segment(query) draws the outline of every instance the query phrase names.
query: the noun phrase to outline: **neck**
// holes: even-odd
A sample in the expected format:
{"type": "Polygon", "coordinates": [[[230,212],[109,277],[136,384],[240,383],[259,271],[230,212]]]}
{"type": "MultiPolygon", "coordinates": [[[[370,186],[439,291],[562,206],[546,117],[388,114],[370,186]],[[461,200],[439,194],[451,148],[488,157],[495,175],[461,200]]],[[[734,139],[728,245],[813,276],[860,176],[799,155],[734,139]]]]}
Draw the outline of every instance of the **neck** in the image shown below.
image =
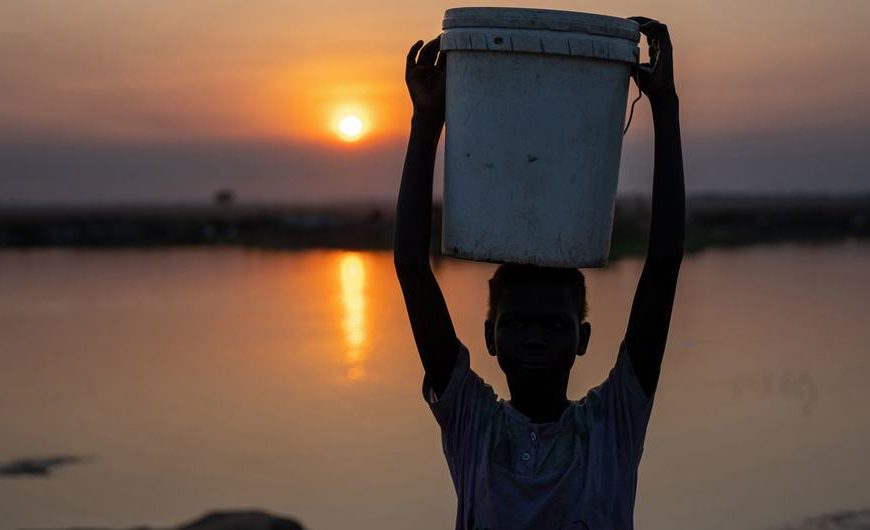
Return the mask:
{"type": "Polygon", "coordinates": [[[510,402],[512,407],[527,417],[534,423],[549,423],[558,421],[569,404],[566,394],[567,386],[567,380],[564,384],[555,384],[551,383],[544,385],[523,385],[509,382],[511,398],[510,402]]]}

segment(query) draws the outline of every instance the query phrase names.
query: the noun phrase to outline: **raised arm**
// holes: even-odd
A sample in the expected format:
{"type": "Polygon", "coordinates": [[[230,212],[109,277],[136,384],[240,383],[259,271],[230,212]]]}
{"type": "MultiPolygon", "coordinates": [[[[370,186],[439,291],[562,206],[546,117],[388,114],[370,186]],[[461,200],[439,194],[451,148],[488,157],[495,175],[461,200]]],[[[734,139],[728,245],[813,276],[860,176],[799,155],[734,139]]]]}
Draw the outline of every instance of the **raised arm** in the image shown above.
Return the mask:
{"type": "Polygon", "coordinates": [[[685,214],[685,194],[679,121],[678,100],[674,84],[672,47],[667,27],[659,22],[641,17],[631,17],[640,24],[640,30],[648,39],[651,64],[640,65],[635,75],[639,85],[650,101],[653,116],[655,139],[651,222],[647,255],[633,302],[625,339],[626,344],[634,369],[647,396],[652,396],[656,389],[666,342],[679,270],[684,248],[685,214]]]}
{"type": "Polygon", "coordinates": [[[394,249],[394,261],[418,351],[431,388],[440,396],[445,389],[454,365],[459,345],[447,307],[430,265],[429,256],[431,225],[433,174],[437,146],[444,122],[445,112],[445,55],[439,53],[439,38],[424,45],[420,40],[412,46],[407,56],[406,80],[414,108],[410,135],[397,204],[394,249]]]}

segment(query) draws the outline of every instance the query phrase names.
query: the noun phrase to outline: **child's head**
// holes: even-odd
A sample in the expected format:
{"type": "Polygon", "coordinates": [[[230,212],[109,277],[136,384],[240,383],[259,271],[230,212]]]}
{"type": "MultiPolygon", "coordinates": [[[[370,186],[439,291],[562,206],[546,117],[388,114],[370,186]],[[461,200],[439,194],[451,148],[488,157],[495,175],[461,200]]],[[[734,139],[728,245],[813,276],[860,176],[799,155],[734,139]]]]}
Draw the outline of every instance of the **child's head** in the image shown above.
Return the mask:
{"type": "Polygon", "coordinates": [[[504,264],[499,267],[490,282],[489,308],[485,325],[486,344],[490,354],[496,356],[509,381],[518,379],[543,381],[566,378],[576,357],[585,353],[591,331],[589,323],[585,321],[588,310],[584,275],[578,270],[542,267],[528,265],[504,264]]]}

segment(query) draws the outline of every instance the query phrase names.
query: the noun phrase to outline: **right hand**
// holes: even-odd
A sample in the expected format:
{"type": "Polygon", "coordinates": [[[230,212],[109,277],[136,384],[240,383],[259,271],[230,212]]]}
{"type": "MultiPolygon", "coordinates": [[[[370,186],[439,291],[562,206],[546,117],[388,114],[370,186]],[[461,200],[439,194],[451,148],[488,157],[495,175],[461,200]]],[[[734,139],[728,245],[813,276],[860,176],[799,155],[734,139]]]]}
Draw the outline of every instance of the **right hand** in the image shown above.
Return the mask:
{"type": "Polygon", "coordinates": [[[440,37],[436,37],[424,45],[422,40],[416,42],[410,49],[407,56],[405,79],[414,108],[414,114],[422,117],[431,118],[443,122],[445,115],[445,106],[446,78],[445,67],[446,53],[438,53],[440,48],[440,37]],[[419,59],[417,56],[419,50],[419,59]]]}

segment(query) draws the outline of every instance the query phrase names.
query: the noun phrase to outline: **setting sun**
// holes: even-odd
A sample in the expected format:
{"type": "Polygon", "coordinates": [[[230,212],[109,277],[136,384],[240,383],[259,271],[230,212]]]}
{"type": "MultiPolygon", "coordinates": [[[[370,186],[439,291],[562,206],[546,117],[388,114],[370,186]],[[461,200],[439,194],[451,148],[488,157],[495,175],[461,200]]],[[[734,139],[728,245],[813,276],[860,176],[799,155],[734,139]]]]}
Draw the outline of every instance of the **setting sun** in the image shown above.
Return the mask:
{"type": "Polygon", "coordinates": [[[354,141],[360,138],[364,131],[364,124],[361,118],[356,115],[345,115],[338,121],[338,131],[339,135],[343,140],[350,141],[354,141]]]}

